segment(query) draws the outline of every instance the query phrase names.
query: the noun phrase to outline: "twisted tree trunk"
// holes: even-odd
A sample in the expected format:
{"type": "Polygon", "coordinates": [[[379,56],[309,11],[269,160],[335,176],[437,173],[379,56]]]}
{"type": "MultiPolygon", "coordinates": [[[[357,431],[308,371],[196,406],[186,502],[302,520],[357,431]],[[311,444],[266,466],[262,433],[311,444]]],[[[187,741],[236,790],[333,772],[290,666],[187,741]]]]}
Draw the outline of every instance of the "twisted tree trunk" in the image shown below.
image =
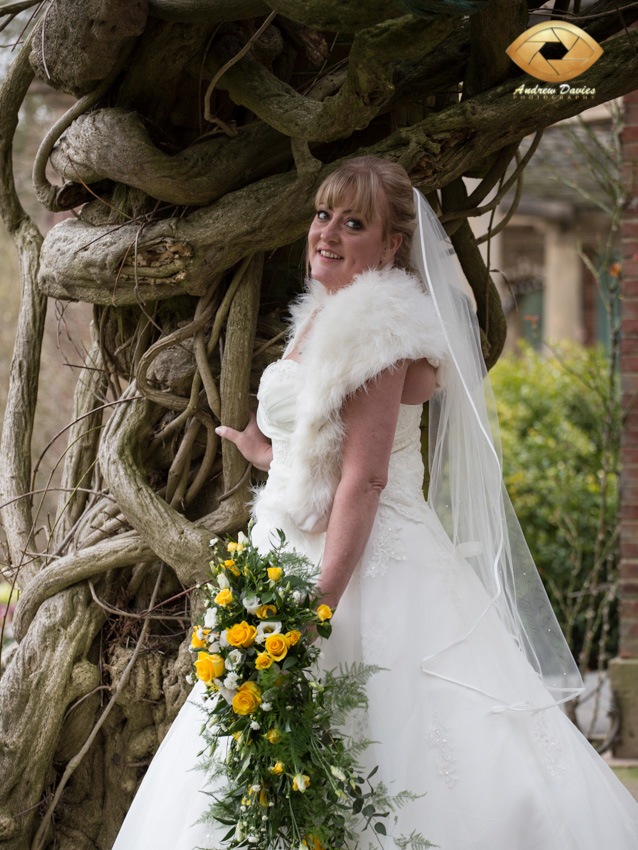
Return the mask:
{"type": "MultiPolygon", "coordinates": [[[[465,4],[437,2],[394,2],[298,0],[56,0],[37,20],[0,89],[0,211],[20,256],[22,299],[0,458],[0,499],[10,561],[2,571],[23,590],[13,624],[17,643],[3,662],[0,684],[0,850],[109,848],[145,768],[185,697],[191,612],[188,591],[206,575],[210,538],[244,528],[253,473],[231,443],[220,447],[214,428],[220,422],[242,428],[264,364],[277,355],[283,305],[296,286],[280,274],[287,246],[304,236],[319,182],[346,157],[366,152],[401,162],[442,213],[478,305],[487,366],[497,361],[506,335],[500,300],[466,220],[502,180],[522,137],[638,86],[637,34],[624,32],[611,0],[597,2],[582,26],[604,44],[604,56],[578,82],[597,89],[593,99],[523,100],[512,96],[522,81],[504,50],[529,24],[531,2],[468,0],[465,4]],[[43,324],[48,297],[94,303],[94,342],[78,380],[57,516],[45,544],[34,538],[30,450],[43,324]],[[43,238],[20,204],[13,182],[11,153],[18,112],[34,74],[55,88],[78,96],[78,103],[47,135],[34,162],[34,189],[48,210],[78,209],[43,238]],[[461,177],[482,175],[480,187],[468,197],[461,177]],[[50,162],[64,184],[50,185],[45,169],[50,162]]],[[[624,24],[638,19],[638,9],[626,2],[624,24]]],[[[11,5],[13,13],[39,5],[27,1],[11,5]]]]}

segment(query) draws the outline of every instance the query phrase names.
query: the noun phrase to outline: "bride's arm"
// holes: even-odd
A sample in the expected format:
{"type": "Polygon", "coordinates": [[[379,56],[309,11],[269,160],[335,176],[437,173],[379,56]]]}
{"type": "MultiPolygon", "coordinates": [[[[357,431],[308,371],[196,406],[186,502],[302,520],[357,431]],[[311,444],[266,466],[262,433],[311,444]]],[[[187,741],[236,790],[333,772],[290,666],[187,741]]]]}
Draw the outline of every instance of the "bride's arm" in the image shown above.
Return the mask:
{"type": "Polygon", "coordinates": [[[408,365],[406,360],[396,367],[381,373],[379,377],[355,393],[346,403],[342,412],[345,433],[342,448],[341,478],[337,488],[329,521],[319,583],[319,587],[327,604],[332,607],[336,606],[348,583],[354,569],[362,555],[373,525],[380,494],[386,485],[389,462],[408,365]]]}
{"type": "Polygon", "coordinates": [[[234,443],[246,460],[262,471],[268,471],[272,460],[272,445],[258,427],[255,414],[250,410],[248,424],[242,432],[226,426],[220,426],[215,429],[218,435],[234,443]]]}

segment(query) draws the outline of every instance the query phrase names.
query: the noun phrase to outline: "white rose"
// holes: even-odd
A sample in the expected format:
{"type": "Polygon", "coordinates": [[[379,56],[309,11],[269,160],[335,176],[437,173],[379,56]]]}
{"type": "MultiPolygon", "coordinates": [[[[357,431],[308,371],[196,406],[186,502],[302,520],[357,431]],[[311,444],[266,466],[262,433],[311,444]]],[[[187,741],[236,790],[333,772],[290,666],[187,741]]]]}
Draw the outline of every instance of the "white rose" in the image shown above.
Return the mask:
{"type": "Polygon", "coordinates": [[[243,656],[242,652],[238,649],[233,649],[228,655],[225,660],[225,665],[226,669],[230,671],[234,671],[237,667],[242,662],[243,656]]]}
{"type": "Polygon", "coordinates": [[[207,628],[214,629],[217,623],[218,612],[216,608],[210,608],[206,610],[204,618],[204,626],[207,628]]]}
{"type": "Polygon", "coordinates": [[[263,621],[258,625],[255,640],[258,643],[263,643],[268,636],[272,634],[276,634],[282,632],[282,623],[279,621],[263,621]]]}
{"type": "Polygon", "coordinates": [[[217,577],[217,584],[221,590],[230,588],[230,584],[227,577],[224,573],[220,573],[217,577]]]}
{"type": "Polygon", "coordinates": [[[254,615],[261,604],[260,599],[255,595],[244,597],[243,604],[249,614],[254,615]]]}

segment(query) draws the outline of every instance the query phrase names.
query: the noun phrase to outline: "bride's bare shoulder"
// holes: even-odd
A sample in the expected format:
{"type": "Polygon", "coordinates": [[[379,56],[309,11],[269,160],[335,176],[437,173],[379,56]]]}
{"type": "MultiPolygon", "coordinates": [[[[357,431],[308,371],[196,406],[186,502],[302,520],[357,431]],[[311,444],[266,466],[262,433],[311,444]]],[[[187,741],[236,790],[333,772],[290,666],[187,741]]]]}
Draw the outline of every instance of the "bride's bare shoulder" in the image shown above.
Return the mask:
{"type": "Polygon", "coordinates": [[[434,367],[425,357],[420,359],[410,361],[406,372],[401,401],[404,404],[421,404],[427,401],[433,395],[436,385],[436,371],[434,367]]]}

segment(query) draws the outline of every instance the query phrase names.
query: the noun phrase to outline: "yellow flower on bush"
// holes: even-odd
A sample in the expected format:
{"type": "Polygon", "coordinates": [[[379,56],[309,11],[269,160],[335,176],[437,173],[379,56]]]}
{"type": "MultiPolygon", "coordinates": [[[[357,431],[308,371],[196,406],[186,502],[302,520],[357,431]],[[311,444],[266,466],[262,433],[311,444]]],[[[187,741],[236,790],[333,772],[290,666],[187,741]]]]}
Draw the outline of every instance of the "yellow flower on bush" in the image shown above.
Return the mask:
{"type": "Polygon", "coordinates": [[[282,569],[278,567],[271,567],[267,569],[269,579],[274,582],[279,580],[281,576],[282,569]]]}
{"type": "Polygon", "coordinates": [[[310,778],[308,775],[300,774],[296,774],[293,778],[293,791],[305,792],[310,783],[310,778]]]}
{"type": "Polygon", "coordinates": [[[285,765],[283,761],[277,761],[270,769],[271,773],[279,775],[284,771],[285,765]]]}
{"type": "Polygon", "coordinates": [[[199,627],[194,627],[191,644],[191,647],[194,649],[204,648],[206,646],[206,642],[204,638],[210,633],[211,629],[202,629],[203,638],[200,638],[196,635],[199,630],[199,627]]]}
{"type": "Polygon", "coordinates": [[[255,662],[255,668],[259,670],[267,669],[271,666],[273,662],[273,658],[266,652],[262,652],[257,655],[255,662]]]}
{"type": "Polygon", "coordinates": [[[222,589],[216,596],[214,600],[216,604],[226,607],[232,601],[233,597],[232,591],[229,589],[222,589]]]}
{"type": "Polygon", "coordinates": [[[224,673],[225,669],[224,659],[219,654],[211,654],[204,652],[198,652],[198,659],[195,664],[198,679],[202,680],[205,684],[209,684],[213,679],[218,678],[224,673]]]}
{"type": "Polygon", "coordinates": [[[281,661],[287,655],[288,649],[288,642],[286,636],[280,633],[268,635],[265,641],[265,649],[275,661],[281,661]]]}
{"type": "Polygon", "coordinates": [[[328,605],[322,604],[317,608],[317,614],[320,620],[324,621],[331,618],[333,613],[331,609],[328,605]]]}
{"type": "Polygon", "coordinates": [[[296,630],[288,631],[285,636],[290,646],[296,645],[299,640],[301,636],[300,632],[296,630]]]}
{"type": "Polygon", "coordinates": [[[235,713],[241,715],[247,715],[252,713],[257,709],[261,702],[261,690],[256,683],[249,681],[240,686],[232,701],[232,708],[235,713]]]}
{"type": "Polygon", "coordinates": [[[257,631],[256,627],[249,624],[245,621],[240,622],[242,623],[235,624],[226,631],[226,639],[231,646],[247,648],[253,644],[257,631]]]}
{"type": "Polygon", "coordinates": [[[281,739],[281,733],[279,729],[275,728],[269,730],[264,737],[270,742],[268,743],[274,744],[278,743],[281,739]]]}
{"type": "Polygon", "coordinates": [[[266,790],[267,789],[262,788],[259,794],[259,802],[262,807],[267,807],[268,805],[268,796],[266,790]]]}
{"type": "Polygon", "coordinates": [[[272,616],[274,616],[277,612],[276,606],[271,604],[264,604],[258,607],[256,611],[256,616],[261,619],[267,619],[272,616]]]}

